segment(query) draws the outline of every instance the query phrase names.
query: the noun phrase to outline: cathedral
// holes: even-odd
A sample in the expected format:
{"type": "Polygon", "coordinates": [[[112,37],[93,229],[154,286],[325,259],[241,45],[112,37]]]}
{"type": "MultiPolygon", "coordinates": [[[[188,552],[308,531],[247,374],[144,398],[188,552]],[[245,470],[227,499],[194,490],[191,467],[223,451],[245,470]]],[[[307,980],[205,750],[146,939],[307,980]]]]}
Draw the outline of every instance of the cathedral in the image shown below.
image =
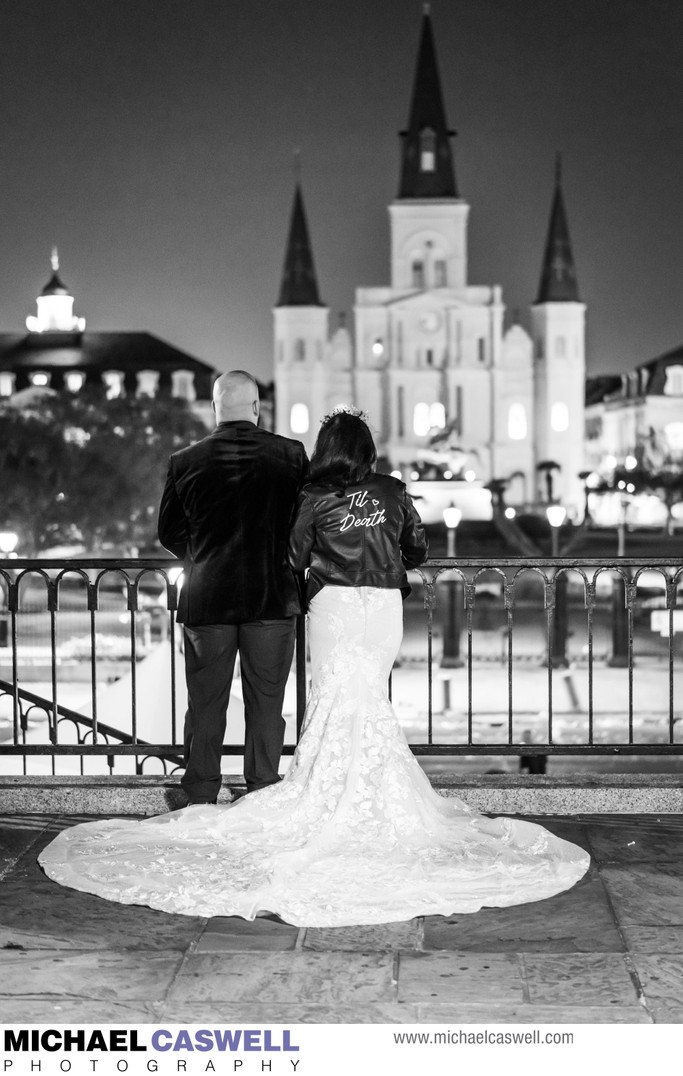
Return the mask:
{"type": "Polygon", "coordinates": [[[469,204],[459,191],[450,129],[443,98],[430,11],[424,10],[407,127],[400,133],[398,195],[389,207],[391,261],[388,284],[356,289],[353,334],[343,325],[330,334],[328,306],[321,300],[301,186],[295,190],[279,297],[274,312],[274,374],[277,432],[302,440],[310,453],[322,417],[339,402],[351,402],[367,411],[380,454],[408,482],[430,477],[449,481],[450,498],[455,504],[468,485],[481,488],[496,479],[507,484],[507,503],[520,506],[545,499],[544,465],[553,464],[555,497],[572,513],[580,513],[584,491],[578,475],[584,468],[585,304],[580,301],[558,160],[545,249],[539,252],[540,282],[530,313],[531,335],[518,324],[507,325],[502,288],[469,282],[467,232],[469,204]]]}

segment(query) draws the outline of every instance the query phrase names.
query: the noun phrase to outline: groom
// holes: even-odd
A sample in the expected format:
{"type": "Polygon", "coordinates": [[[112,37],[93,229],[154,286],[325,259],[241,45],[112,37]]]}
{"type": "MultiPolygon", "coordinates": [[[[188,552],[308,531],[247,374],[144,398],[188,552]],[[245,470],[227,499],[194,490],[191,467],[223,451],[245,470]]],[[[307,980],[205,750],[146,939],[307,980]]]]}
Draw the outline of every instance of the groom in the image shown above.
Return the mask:
{"type": "Polygon", "coordinates": [[[304,481],[308,463],[303,444],[258,428],[259,396],[256,380],[241,370],[219,375],[212,392],[217,428],[203,440],[172,454],[160,508],[158,528],[160,543],[184,562],[184,579],[179,598],[178,621],[183,624],[188,706],[185,722],[185,772],[181,782],[190,804],[215,802],[221,785],[222,747],[235,660],[239,652],[245,715],[244,773],[248,793],[276,782],[284,738],[283,697],[294,651],[295,617],[301,611],[296,584],[286,556],[288,534],[298,489],[304,481]]]}

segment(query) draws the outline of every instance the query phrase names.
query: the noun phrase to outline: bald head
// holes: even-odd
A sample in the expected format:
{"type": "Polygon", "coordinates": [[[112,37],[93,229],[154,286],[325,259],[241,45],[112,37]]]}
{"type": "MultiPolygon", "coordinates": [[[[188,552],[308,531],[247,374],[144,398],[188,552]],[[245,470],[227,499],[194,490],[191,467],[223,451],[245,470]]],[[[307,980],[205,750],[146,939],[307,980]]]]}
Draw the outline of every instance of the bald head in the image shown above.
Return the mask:
{"type": "Polygon", "coordinates": [[[217,423],[229,421],[250,421],[257,424],[259,413],[259,393],[257,384],[254,378],[246,372],[237,370],[224,373],[217,378],[213,387],[213,404],[217,423]]]}

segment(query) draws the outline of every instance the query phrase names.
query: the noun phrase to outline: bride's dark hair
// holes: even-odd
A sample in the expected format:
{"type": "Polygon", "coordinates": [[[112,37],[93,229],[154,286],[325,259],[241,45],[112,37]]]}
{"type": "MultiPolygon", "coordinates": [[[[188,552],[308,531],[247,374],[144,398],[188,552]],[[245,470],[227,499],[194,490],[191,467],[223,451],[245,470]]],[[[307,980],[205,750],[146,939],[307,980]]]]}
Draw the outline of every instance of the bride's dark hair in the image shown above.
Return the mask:
{"type": "Polygon", "coordinates": [[[309,473],[309,481],[324,482],[329,481],[335,484],[352,485],[363,480],[371,471],[377,459],[377,451],[370,431],[365,421],[357,416],[341,411],[324,420],[318,435],[311,459],[309,473]]]}

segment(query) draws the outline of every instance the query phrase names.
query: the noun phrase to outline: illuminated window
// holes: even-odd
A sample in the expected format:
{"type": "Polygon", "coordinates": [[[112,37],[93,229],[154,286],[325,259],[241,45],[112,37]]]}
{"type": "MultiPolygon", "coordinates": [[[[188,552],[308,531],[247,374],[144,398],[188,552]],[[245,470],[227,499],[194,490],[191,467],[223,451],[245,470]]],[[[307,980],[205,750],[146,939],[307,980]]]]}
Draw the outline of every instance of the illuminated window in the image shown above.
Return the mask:
{"type": "Polygon", "coordinates": [[[118,398],[125,394],[124,381],[124,374],[119,371],[105,371],[102,375],[102,379],[106,387],[106,395],[108,399],[118,398]]]}
{"type": "Polygon", "coordinates": [[[373,342],[371,350],[373,355],[378,358],[384,354],[384,346],[383,342],[380,338],[376,338],[373,342]]]}
{"type": "Polygon", "coordinates": [[[569,412],[567,404],[562,401],[553,403],[551,410],[551,426],[554,432],[565,432],[569,427],[569,412]]]}
{"type": "Polygon", "coordinates": [[[431,427],[430,416],[430,406],[426,403],[417,403],[414,408],[413,427],[415,435],[420,436],[426,436],[429,432],[431,427]]]}
{"type": "Polygon", "coordinates": [[[439,402],[432,404],[429,409],[429,417],[430,427],[444,428],[446,424],[446,418],[444,405],[439,402]]]}
{"type": "Polygon", "coordinates": [[[47,387],[50,382],[50,375],[41,371],[37,371],[30,374],[29,379],[31,384],[36,387],[47,387]]]}
{"type": "Polygon", "coordinates": [[[297,403],[292,406],[290,416],[290,426],[292,433],[300,434],[304,434],[308,432],[310,423],[309,418],[309,410],[306,404],[302,403],[297,403]]]}
{"type": "Polygon", "coordinates": [[[144,370],[137,373],[137,394],[140,396],[147,396],[154,397],[157,393],[159,378],[159,372],[151,370],[144,370]]]}
{"type": "Polygon", "coordinates": [[[672,422],[665,426],[664,431],[667,441],[672,451],[679,452],[683,452],[683,422],[672,422]]]}
{"type": "Polygon", "coordinates": [[[11,396],[14,390],[15,376],[13,373],[3,372],[0,375],[0,397],[4,397],[11,396]]]}
{"type": "Polygon", "coordinates": [[[436,137],[433,129],[428,127],[420,132],[420,170],[423,172],[434,172],[436,167],[436,137]]]}
{"type": "Polygon", "coordinates": [[[683,367],[679,365],[673,365],[666,368],[666,379],[664,387],[664,394],[669,395],[683,395],[683,367]]]}
{"type": "Polygon", "coordinates": [[[424,266],[422,261],[418,260],[414,260],[412,264],[412,285],[416,288],[424,288],[424,266]]]}
{"type": "Polygon", "coordinates": [[[525,407],[520,403],[515,403],[511,405],[508,415],[508,435],[511,440],[524,440],[527,436],[527,419],[525,407]]]}
{"type": "Polygon", "coordinates": [[[183,370],[172,371],[172,396],[190,401],[196,400],[196,391],[194,385],[194,375],[191,371],[183,370]]]}
{"type": "Polygon", "coordinates": [[[65,376],[65,384],[67,389],[72,392],[78,392],[83,386],[85,382],[85,373],[78,371],[69,371],[65,376]]]}

